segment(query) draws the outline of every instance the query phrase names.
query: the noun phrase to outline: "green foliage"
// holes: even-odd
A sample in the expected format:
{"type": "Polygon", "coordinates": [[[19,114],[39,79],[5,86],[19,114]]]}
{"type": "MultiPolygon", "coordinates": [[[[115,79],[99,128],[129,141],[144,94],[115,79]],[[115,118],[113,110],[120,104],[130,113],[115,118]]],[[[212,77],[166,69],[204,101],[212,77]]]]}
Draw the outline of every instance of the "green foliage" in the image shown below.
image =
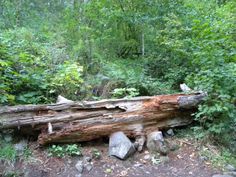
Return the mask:
{"type": "Polygon", "coordinates": [[[208,96],[204,104],[199,106],[199,112],[195,114],[195,119],[200,122],[201,126],[195,129],[199,132],[201,136],[200,138],[206,135],[213,136],[220,142],[228,145],[228,146],[232,151],[236,152],[236,142],[232,139],[236,134],[235,128],[236,124],[235,98],[236,82],[236,73],[235,54],[234,47],[236,43],[232,36],[233,35],[232,26],[234,17],[231,8],[236,7],[235,3],[230,2],[222,8],[216,8],[216,11],[214,15],[218,17],[205,18],[205,22],[203,23],[198,20],[194,21],[192,29],[193,34],[196,36],[192,42],[198,49],[193,48],[195,52],[193,54],[192,66],[197,66],[194,72],[189,75],[186,79],[187,82],[197,90],[207,91],[208,96]],[[203,132],[204,128],[208,132],[203,132]],[[225,9],[227,13],[223,12],[225,9]]]}
{"type": "Polygon", "coordinates": [[[4,143],[0,146],[1,147],[0,150],[0,159],[2,160],[6,160],[15,161],[17,157],[17,153],[13,145],[12,144],[8,144],[4,143]]]}
{"type": "Polygon", "coordinates": [[[72,156],[78,156],[82,155],[81,148],[79,145],[75,144],[70,144],[72,145],[53,145],[48,149],[49,151],[49,156],[63,157],[67,155],[72,156]]]}
{"type": "Polygon", "coordinates": [[[1,138],[0,143],[0,160],[4,160],[12,162],[14,162],[19,159],[23,156],[24,159],[28,159],[32,154],[32,152],[30,148],[26,147],[24,148],[23,153],[17,151],[13,143],[11,142],[6,142],[3,137],[3,136],[0,135],[1,138]]]}
{"type": "Polygon", "coordinates": [[[18,171],[8,171],[4,173],[3,176],[6,177],[18,177],[22,174],[18,171]]]}
{"type": "Polygon", "coordinates": [[[56,73],[55,72],[55,77],[53,77],[52,76],[50,86],[51,84],[52,90],[51,89],[50,92],[55,94],[55,93],[63,95],[68,98],[75,99],[76,99],[75,95],[76,95],[78,90],[79,90],[80,85],[83,81],[82,77],[81,79],[82,71],[83,71],[82,67],[77,64],[78,63],[72,63],[66,62],[63,64],[59,65],[59,66],[56,73]]]}
{"type": "Polygon", "coordinates": [[[101,152],[97,149],[93,149],[92,152],[92,157],[95,159],[100,159],[101,157],[101,152]]]}
{"type": "Polygon", "coordinates": [[[161,163],[160,156],[159,154],[156,154],[152,156],[151,161],[153,164],[154,165],[159,165],[161,163]]]}
{"type": "Polygon", "coordinates": [[[47,85],[46,77],[47,75],[46,68],[46,64],[44,63],[45,57],[44,50],[39,46],[37,42],[33,41],[35,37],[32,32],[24,28],[23,29],[6,31],[6,32],[0,35],[1,40],[0,51],[0,63],[1,61],[0,78],[1,83],[0,85],[2,93],[0,97],[0,104],[15,104],[16,102],[21,103],[38,103],[47,101],[46,95],[47,85]]]}
{"type": "Polygon", "coordinates": [[[223,149],[216,150],[214,146],[212,148],[212,146],[210,147],[202,147],[200,153],[200,155],[207,158],[207,160],[211,161],[211,163],[216,167],[220,167],[222,168],[226,165],[224,164],[229,164],[236,165],[236,159],[235,155],[231,153],[228,149],[223,148],[223,149]]]}
{"type": "Polygon", "coordinates": [[[196,85],[198,90],[203,90],[208,92],[208,96],[204,104],[200,105],[198,109],[199,110],[195,115],[195,119],[201,123],[202,128],[195,129],[198,130],[199,136],[202,135],[199,139],[204,137],[206,133],[213,135],[219,140],[224,143],[228,143],[229,147],[233,150],[236,146],[235,142],[230,138],[236,135],[235,129],[236,121],[235,117],[236,113],[235,106],[235,101],[236,79],[235,81],[236,75],[236,64],[225,64],[220,67],[216,66],[213,70],[203,70],[196,74],[193,78],[189,77],[188,79],[192,81],[196,85]],[[203,128],[208,130],[208,132],[202,132],[203,128]]]}
{"type": "Polygon", "coordinates": [[[113,90],[112,96],[115,98],[131,98],[136,96],[140,94],[139,93],[137,89],[133,88],[117,88],[113,90]]]}
{"type": "Polygon", "coordinates": [[[37,36],[34,32],[24,28],[20,29],[10,30],[0,35],[1,40],[0,43],[0,87],[1,89],[0,104],[14,104],[18,103],[23,104],[33,104],[49,102],[55,96],[59,94],[65,95],[69,98],[75,98],[76,93],[78,90],[80,85],[83,81],[81,77],[82,71],[82,67],[75,62],[54,61],[54,58],[49,58],[52,51],[45,47],[40,46],[40,39],[43,36],[37,36]],[[58,66],[51,63],[53,62],[58,63],[58,66]]]}
{"type": "Polygon", "coordinates": [[[30,158],[32,156],[32,152],[30,148],[26,147],[24,150],[23,155],[26,160],[30,158]]]}

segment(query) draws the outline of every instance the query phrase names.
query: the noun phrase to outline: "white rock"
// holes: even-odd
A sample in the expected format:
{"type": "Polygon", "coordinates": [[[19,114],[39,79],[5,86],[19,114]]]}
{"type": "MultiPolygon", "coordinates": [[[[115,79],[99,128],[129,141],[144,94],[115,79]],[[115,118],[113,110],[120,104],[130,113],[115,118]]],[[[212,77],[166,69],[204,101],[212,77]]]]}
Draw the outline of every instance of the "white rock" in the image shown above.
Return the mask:
{"type": "Polygon", "coordinates": [[[148,154],[144,156],[144,160],[148,160],[152,157],[148,154]]]}

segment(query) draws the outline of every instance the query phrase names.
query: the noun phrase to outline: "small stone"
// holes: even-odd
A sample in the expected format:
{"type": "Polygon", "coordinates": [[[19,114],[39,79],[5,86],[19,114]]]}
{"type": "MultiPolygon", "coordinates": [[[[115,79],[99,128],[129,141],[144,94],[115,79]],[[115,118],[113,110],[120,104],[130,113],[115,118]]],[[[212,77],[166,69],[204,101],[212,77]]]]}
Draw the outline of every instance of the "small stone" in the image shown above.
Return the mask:
{"type": "Polygon", "coordinates": [[[120,176],[127,176],[128,172],[126,170],[122,170],[124,171],[121,171],[120,176]]]}
{"type": "Polygon", "coordinates": [[[85,162],[91,162],[92,160],[93,159],[89,156],[85,156],[84,159],[85,162]]]}
{"type": "Polygon", "coordinates": [[[75,177],[81,177],[83,175],[81,174],[76,174],[75,177]]]}
{"type": "Polygon", "coordinates": [[[203,163],[203,161],[207,161],[209,159],[205,156],[200,156],[199,158],[203,163]]]}
{"type": "Polygon", "coordinates": [[[211,177],[232,177],[234,176],[228,175],[216,174],[211,177]]]}
{"type": "Polygon", "coordinates": [[[75,166],[79,173],[82,173],[83,171],[84,165],[83,167],[83,163],[80,159],[76,164],[75,166]]]}
{"type": "Polygon", "coordinates": [[[229,171],[236,171],[236,168],[233,166],[229,164],[225,166],[225,169],[229,171]]]}
{"type": "Polygon", "coordinates": [[[88,172],[90,172],[92,170],[93,166],[90,164],[88,164],[85,166],[88,172]]]}
{"type": "Polygon", "coordinates": [[[113,133],[110,137],[109,144],[109,155],[111,156],[115,156],[121,159],[125,159],[131,155],[135,152],[135,148],[131,141],[128,138],[123,132],[115,132],[117,133],[113,133]]]}
{"type": "Polygon", "coordinates": [[[134,164],[134,167],[141,167],[143,165],[141,163],[138,163],[134,164]]]}
{"type": "Polygon", "coordinates": [[[174,132],[173,129],[169,129],[169,131],[168,129],[166,133],[170,136],[174,136],[174,132]]]}
{"type": "Polygon", "coordinates": [[[144,156],[144,158],[145,160],[149,160],[150,159],[150,155],[148,154],[144,156]]]}

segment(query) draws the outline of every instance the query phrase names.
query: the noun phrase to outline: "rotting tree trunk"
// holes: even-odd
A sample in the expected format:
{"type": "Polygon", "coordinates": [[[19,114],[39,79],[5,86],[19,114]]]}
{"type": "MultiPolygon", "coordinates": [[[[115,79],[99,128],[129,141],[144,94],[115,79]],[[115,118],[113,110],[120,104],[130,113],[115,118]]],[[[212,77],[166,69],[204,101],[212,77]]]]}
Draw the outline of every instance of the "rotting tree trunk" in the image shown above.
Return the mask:
{"type": "Polygon", "coordinates": [[[192,122],[191,114],[206,95],[205,93],[195,93],[193,94],[180,94],[164,95],[149,97],[139,97],[128,99],[120,99],[96,101],[74,102],[61,103],[46,105],[32,105],[5,107],[0,107],[0,129],[15,129],[21,133],[38,135],[39,133],[38,140],[39,144],[43,145],[56,142],[58,143],[65,142],[78,142],[87,141],[101,137],[108,136],[112,133],[118,131],[123,131],[128,137],[141,137],[154,130],[171,127],[186,125],[192,122]]]}

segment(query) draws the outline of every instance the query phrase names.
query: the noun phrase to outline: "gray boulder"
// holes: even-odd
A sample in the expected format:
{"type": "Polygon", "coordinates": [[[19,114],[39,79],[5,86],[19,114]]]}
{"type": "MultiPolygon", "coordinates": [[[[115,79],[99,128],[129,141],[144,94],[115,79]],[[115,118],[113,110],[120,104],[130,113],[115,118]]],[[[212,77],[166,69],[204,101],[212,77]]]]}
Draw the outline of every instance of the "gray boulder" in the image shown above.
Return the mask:
{"type": "Polygon", "coordinates": [[[109,143],[109,155],[112,156],[118,157],[118,158],[123,160],[127,158],[135,152],[135,148],[131,141],[128,138],[123,132],[115,132],[110,136],[109,143]]]}
{"type": "Polygon", "coordinates": [[[173,129],[168,129],[170,130],[166,130],[168,131],[166,132],[168,136],[174,136],[174,132],[173,129]]]}

